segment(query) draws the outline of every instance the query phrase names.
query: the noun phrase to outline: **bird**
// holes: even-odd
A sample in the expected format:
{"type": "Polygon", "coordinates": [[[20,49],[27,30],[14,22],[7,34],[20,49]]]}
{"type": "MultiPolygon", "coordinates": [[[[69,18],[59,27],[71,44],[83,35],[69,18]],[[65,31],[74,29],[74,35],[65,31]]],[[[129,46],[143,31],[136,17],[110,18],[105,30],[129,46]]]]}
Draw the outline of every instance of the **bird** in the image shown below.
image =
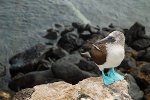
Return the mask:
{"type": "Polygon", "coordinates": [[[119,31],[114,31],[112,32],[106,37],[102,39],[97,39],[96,42],[93,43],[90,50],[87,52],[82,53],[82,55],[85,55],[91,58],[95,63],[98,67],[102,73],[102,76],[104,84],[107,85],[113,84],[114,82],[124,80],[124,76],[120,75],[115,69],[115,67],[118,67],[120,65],[124,58],[125,54],[125,48],[124,50],[125,42],[125,37],[123,33],[119,31]],[[104,73],[104,69],[106,68],[109,68],[109,70],[107,74],[104,73]]]}

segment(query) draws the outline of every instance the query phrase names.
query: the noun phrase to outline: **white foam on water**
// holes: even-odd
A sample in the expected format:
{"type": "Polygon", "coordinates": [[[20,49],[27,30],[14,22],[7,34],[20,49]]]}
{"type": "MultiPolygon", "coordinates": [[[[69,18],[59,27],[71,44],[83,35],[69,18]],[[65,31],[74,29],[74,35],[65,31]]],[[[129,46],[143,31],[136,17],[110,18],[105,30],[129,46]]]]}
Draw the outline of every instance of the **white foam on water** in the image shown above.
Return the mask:
{"type": "Polygon", "coordinates": [[[73,11],[78,18],[82,20],[84,24],[90,24],[91,22],[91,21],[87,19],[79,9],[75,7],[73,3],[70,1],[66,2],[68,3],[68,5],[73,11]]]}

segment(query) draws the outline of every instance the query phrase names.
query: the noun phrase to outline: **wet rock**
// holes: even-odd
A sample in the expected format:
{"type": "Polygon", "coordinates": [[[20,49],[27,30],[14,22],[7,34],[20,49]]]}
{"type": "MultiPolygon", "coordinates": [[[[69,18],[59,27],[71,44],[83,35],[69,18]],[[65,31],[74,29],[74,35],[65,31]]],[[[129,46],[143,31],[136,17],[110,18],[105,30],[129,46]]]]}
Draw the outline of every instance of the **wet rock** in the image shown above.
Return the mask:
{"type": "Polygon", "coordinates": [[[73,27],[77,28],[78,32],[81,33],[85,31],[86,31],[87,24],[86,26],[86,24],[82,24],[77,22],[73,22],[72,25],[73,27]]]}
{"type": "Polygon", "coordinates": [[[114,25],[114,24],[111,23],[108,27],[106,27],[102,28],[102,30],[110,33],[117,30],[118,31],[120,31],[124,33],[124,30],[119,27],[114,25]]]}
{"type": "Polygon", "coordinates": [[[150,39],[140,39],[135,41],[134,41],[131,45],[133,49],[138,50],[142,50],[147,48],[150,47],[150,39]]]}
{"type": "MultiPolygon", "coordinates": [[[[61,82],[57,82],[50,84],[39,85],[34,87],[34,92],[28,96],[29,100],[42,100],[43,98],[46,100],[56,100],[54,99],[63,100],[81,100],[78,98],[83,98],[81,99],[86,100],[87,97],[88,99],[89,100],[126,100],[130,100],[134,99],[135,100],[139,100],[141,99],[143,95],[142,93],[134,81],[131,80],[130,79],[132,78],[128,78],[128,80],[119,81],[107,87],[103,85],[103,82],[102,77],[97,77],[99,78],[90,77],[92,78],[89,78],[79,82],[78,84],[74,85],[72,85],[62,81],[61,82]],[[131,82],[132,81],[132,84],[130,84],[131,82]]],[[[20,92],[19,91],[15,97],[16,98],[18,94],[20,96],[18,97],[23,97],[23,93],[20,92]]],[[[25,93],[27,94],[26,91],[25,93]]],[[[23,98],[19,98],[21,99],[23,98]]]]}
{"type": "Polygon", "coordinates": [[[142,72],[146,75],[150,75],[150,63],[147,64],[146,64],[141,68],[141,72],[142,72]]]}
{"type": "Polygon", "coordinates": [[[4,66],[4,65],[0,63],[0,77],[4,76],[5,74],[6,76],[6,66],[4,66]]]}
{"type": "Polygon", "coordinates": [[[36,85],[55,82],[57,81],[61,81],[58,79],[54,78],[54,76],[51,70],[49,69],[50,70],[41,71],[37,71],[28,73],[19,77],[16,77],[11,80],[9,84],[9,88],[13,90],[14,91],[18,91],[25,88],[30,88],[36,85]]]}
{"type": "Polygon", "coordinates": [[[73,84],[75,84],[84,79],[90,77],[90,74],[81,70],[74,64],[73,63],[59,60],[57,61],[55,61],[57,62],[53,64],[52,69],[53,74],[54,72],[55,77],[60,78],[58,79],[62,79],[67,82],[73,84]]]}
{"type": "Polygon", "coordinates": [[[43,37],[45,38],[54,40],[58,38],[59,31],[53,28],[51,28],[47,30],[47,34],[43,37]]]}
{"type": "Polygon", "coordinates": [[[57,60],[68,55],[69,53],[65,50],[59,47],[54,47],[50,49],[46,54],[46,59],[49,59],[50,58],[55,61],[56,60],[57,60]]]}
{"type": "Polygon", "coordinates": [[[125,33],[126,39],[126,43],[129,45],[131,45],[133,41],[137,40],[141,38],[143,38],[143,37],[145,34],[145,27],[141,24],[137,22],[135,24],[134,22],[134,26],[133,24],[130,29],[125,33]]]}
{"type": "Polygon", "coordinates": [[[78,33],[84,33],[82,32],[87,31],[91,33],[92,34],[98,34],[100,30],[99,26],[93,26],[89,24],[84,24],[76,22],[73,22],[72,25],[73,27],[77,28],[78,33]]]}
{"type": "Polygon", "coordinates": [[[61,32],[61,36],[62,36],[70,32],[73,32],[74,30],[75,29],[71,26],[65,26],[64,30],[61,32]]]}
{"type": "Polygon", "coordinates": [[[82,40],[86,40],[90,39],[92,34],[88,31],[84,31],[84,32],[78,34],[80,34],[80,38],[84,39],[82,40]]]}
{"type": "Polygon", "coordinates": [[[71,32],[69,33],[68,33],[62,36],[58,42],[58,46],[62,47],[64,49],[69,52],[71,52],[79,48],[79,46],[80,48],[83,43],[83,40],[80,38],[79,38],[78,34],[74,33],[75,32],[71,32]]]}
{"type": "Polygon", "coordinates": [[[55,25],[54,26],[59,29],[65,27],[61,24],[55,23],[55,25]]]}
{"type": "Polygon", "coordinates": [[[42,60],[45,56],[45,54],[49,49],[50,48],[45,45],[39,44],[38,45],[34,45],[36,46],[30,48],[27,50],[26,50],[23,52],[17,54],[11,58],[10,58],[9,62],[11,66],[10,68],[10,72],[13,77],[17,72],[19,72],[25,73],[30,72],[36,70],[38,66],[37,67],[38,62],[42,60]]]}
{"type": "Polygon", "coordinates": [[[137,60],[142,61],[146,61],[150,62],[150,48],[147,48],[149,49],[139,51],[137,55],[137,60]]]}

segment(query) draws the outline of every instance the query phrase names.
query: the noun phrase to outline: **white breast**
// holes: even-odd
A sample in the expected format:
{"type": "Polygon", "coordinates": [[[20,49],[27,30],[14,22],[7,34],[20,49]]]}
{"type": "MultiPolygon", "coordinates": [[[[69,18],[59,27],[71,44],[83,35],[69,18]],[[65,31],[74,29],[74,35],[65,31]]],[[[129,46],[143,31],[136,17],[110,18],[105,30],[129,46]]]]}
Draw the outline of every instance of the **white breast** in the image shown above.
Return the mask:
{"type": "Polygon", "coordinates": [[[111,45],[107,44],[107,49],[106,47],[107,51],[107,55],[106,62],[102,65],[98,65],[100,69],[106,68],[110,68],[119,66],[123,59],[124,59],[124,55],[125,51],[124,53],[124,47],[120,45],[111,45]]]}

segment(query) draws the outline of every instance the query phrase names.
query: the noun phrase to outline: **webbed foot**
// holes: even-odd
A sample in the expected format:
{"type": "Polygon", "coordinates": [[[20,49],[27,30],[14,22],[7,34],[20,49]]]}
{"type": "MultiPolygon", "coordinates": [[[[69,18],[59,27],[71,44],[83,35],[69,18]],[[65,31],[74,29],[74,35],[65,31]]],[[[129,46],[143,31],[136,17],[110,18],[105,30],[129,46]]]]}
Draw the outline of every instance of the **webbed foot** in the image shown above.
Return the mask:
{"type": "Polygon", "coordinates": [[[114,70],[114,68],[112,68],[112,70],[111,68],[107,74],[108,74],[108,78],[109,77],[115,81],[124,80],[124,76],[121,75],[114,70]]]}
{"type": "Polygon", "coordinates": [[[104,84],[107,85],[113,84],[115,81],[109,77],[105,75],[103,71],[102,72],[102,76],[104,84]]]}

